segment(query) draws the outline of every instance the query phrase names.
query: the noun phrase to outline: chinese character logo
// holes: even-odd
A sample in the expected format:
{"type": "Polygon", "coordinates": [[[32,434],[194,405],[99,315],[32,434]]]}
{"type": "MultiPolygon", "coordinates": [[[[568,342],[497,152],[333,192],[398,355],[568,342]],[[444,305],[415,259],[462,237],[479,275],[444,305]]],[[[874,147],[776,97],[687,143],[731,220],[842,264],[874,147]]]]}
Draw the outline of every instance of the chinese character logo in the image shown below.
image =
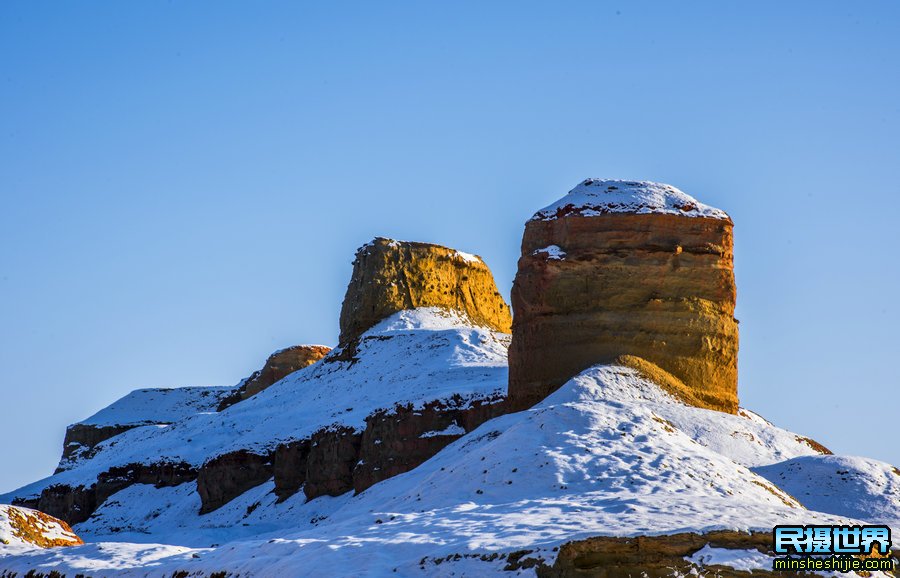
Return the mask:
{"type": "Polygon", "coordinates": [[[886,555],[891,551],[891,531],[889,527],[880,525],[858,526],[826,526],[810,525],[802,526],[784,525],[773,528],[774,548],[775,554],[799,554],[803,555],[820,554],[870,554],[874,547],[880,555],[886,555]]]}

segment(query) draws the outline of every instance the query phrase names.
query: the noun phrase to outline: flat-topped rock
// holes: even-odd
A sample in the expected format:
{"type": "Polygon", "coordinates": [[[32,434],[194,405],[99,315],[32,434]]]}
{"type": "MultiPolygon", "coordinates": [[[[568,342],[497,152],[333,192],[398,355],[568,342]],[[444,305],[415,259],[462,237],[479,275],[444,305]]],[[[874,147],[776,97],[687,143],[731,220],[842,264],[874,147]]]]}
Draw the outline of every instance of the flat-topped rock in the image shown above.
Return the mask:
{"type": "Polygon", "coordinates": [[[353,272],[342,307],[340,318],[340,343],[345,346],[380,321],[400,311],[426,307],[436,307],[462,312],[475,324],[507,333],[511,330],[511,312],[498,290],[490,270],[480,257],[434,244],[378,238],[358,249],[353,264],[353,272]]]}
{"type": "Polygon", "coordinates": [[[510,362],[510,405],[518,409],[532,406],[582,370],[598,363],[610,363],[625,354],[645,359],[684,383],[702,406],[732,413],[737,410],[737,366],[738,330],[734,312],[736,294],[733,270],[733,223],[726,213],[701,203],[673,186],[648,182],[587,179],[555,203],[538,212],[526,224],[512,296],[514,318],[510,362]]]}

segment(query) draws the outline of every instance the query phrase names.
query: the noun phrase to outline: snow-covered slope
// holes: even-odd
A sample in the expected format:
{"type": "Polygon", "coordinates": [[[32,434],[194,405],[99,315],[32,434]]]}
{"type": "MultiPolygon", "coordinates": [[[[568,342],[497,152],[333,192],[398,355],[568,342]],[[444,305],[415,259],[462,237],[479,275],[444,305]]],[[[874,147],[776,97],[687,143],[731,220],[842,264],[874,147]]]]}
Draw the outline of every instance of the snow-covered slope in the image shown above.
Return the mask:
{"type": "Polygon", "coordinates": [[[868,458],[827,455],[801,457],[762,467],[753,470],[788,492],[809,509],[849,516],[900,529],[900,469],[889,464],[868,458]]]}
{"type": "Polygon", "coordinates": [[[156,388],[135,390],[112,404],[79,423],[85,425],[100,426],[169,424],[203,412],[214,412],[222,398],[233,390],[233,387],[180,387],[178,388],[156,388]]]}
{"type": "MultiPolygon", "coordinates": [[[[135,485],[113,496],[92,519],[75,529],[92,538],[122,530],[114,539],[166,543],[172,546],[102,543],[64,550],[0,557],[0,569],[56,568],[71,573],[93,571],[106,575],[165,576],[177,571],[210,573],[225,570],[246,575],[334,575],[336,569],[347,569],[346,575],[488,575],[502,573],[512,551],[528,550],[527,556],[551,565],[561,544],[587,537],[653,535],[721,529],[769,531],[776,523],[858,523],[847,508],[828,503],[830,514],[806,510],[796,500],[747,467],[791,458],[816,461],[813,448],[796,435],[778,429],[753,416],[730,416],[681,404],[630,368],[599,365],[582,373],[533,409],[493,419],[455,442],[415,470],[380,483],[359,494],[303,502],[300,494],[278,505],[269,484],[257,487],[214,513],[196,517],[197,495],[188,484],[169,489],[135,485]]],[[[697,560],[729,558],[713,548],[699,552],[697,560]]]]}
{"type": "Polygon", "coordinates": [[[586,179],[559,200],[535,213],[531,220],[548,220],[571,215],[590,217],[611,213],[665,214],[722,219],[729,219],[728,215],[722,210],[703,204],[684,192],[670,185],[646,181],[636,181],[601,179],[586,179]]]}
{"type": "MultiPolygon", "coordinates": [[[[255,396],[219,412],[193,412],[167,426],[152,425],[134,428],[97,445],[91,458],[70,469],[0,497],[0,501],[33,498],[51,484],[89,485],[102,473],[114,467],[165,462],[185,463],[197,468],[212,457],[240,449],[263,452],[287,441],[306,438],[321,428],[339,425],[362,428],[366,417],[378,410],[409,403],[417,407],[429,402],[457,396],[463,402],[484,399],[503,394],[507,378],[506,353],[509,335],[472,325],[463,315],[436,308],[424,308],[397,313],[366,332],[351,359],[338,349],[322,361],[293,373],[255,396]]],[[[126,413],[115,405],[107,410],[111,416],[126,413]]]]}
{"type": "Polygon", "coordinates": [[[68,470],[76,467],[78,463],[91,458],[94,454],[96,445],[102,441],[135,427],[155,425],[167,425],[199,413],[215,412],[221,400],[234,391],[236,387],[181,387],[177,388],[152,388],[135,390],[90,417],[67,428],[64,452],[57,470],[68,470]]]}

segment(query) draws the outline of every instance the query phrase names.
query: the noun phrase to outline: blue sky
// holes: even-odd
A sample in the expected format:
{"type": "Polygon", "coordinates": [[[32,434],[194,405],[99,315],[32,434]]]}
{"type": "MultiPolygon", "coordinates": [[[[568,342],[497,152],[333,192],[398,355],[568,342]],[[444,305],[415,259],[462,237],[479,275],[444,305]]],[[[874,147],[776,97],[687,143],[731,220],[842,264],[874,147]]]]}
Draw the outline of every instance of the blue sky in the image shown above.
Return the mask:
{"type": "Polygon", "coordinates": [[[900,463],[897,425],[900,203],[900,4],[893,2],[659,2],[362,2],[358,3],[240,2],[3,2],[0,7],[0,385],[5,416],[0,421],[0,492],[50,474],[58,459],[65,428],[137,387],[235,384],[276,349],[298,343],[335,343],[338,315],[354,249],[376,235],[440,243],[484,256],[508,296],[525,219],[588,176],[666,181],[732,214],[736,228],[741,403],[780,425],[813,437],[836,451],[900,463]]]}

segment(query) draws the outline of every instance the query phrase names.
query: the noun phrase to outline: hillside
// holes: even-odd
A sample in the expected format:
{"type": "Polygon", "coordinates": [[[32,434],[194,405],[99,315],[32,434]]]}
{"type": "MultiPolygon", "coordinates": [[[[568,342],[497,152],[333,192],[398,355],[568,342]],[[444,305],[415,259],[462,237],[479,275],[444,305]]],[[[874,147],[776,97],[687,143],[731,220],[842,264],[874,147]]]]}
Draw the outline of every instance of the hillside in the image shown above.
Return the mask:
{"type": "Polygon", "coordinates": [[[340,317],[341,336],[337,347],[300,345],[278,351],[254,374],[232,387],[137,390],[68,430],[60,466],[53,475],[1,496],[0,537],[11,544],[0,548],[0,578],[51,576],[231,577],[274,576],[508,576],[569,577],[772,576],[772,526],[784,524],[885,524],[900,534],[900,469],[875,460],[837,455],[813,440],[773,425],[737,402],[738,329],[731,218],[672,187],[658,183],[588,179],[527,222],[513,292],[513,317],[485,262],[476,256],[433,244],[377,238],[357,250],[340,317]]]}
{"type": "MultiPolygon", "coordinates": [[[[459,439],[417,469],[380,483],[356,496],[323,497],[305,503],[299,496],[277,504],[271,482],[250,491],[215,513],[198,517],[199,498],[189,483],[170,489],[135,485],[117,494],[76,530],[93,544],[78,548],[37,552],[0,560],[0,568],[58,567],[69,573],[91,570],[106,575],[164,576],[176,571],[210,573],[225,569],[235,574],[258,575],[263,571],[299,575],[291,569],[304,568],[304,575],[326,575],[335,568],[366,568],[362,575],[436,575],[504,573],[504,567],[536,565],[513,572],[531,575],[539,565],[554,566],[561,545],[598,536],[668,535],[689,532],[703,535],[717,530],[766,532],[779,523],[847,523],[866,512],[821,493],[817,483],[793,478],[793,494],[820,495],[816,510],[805,510],[796,499],[748,468],[814,458],[820,454],[799,436],[773,426],[750,413],[734,416],[684,405],[630,368],[600,365],[579,375],[535,408],[493,419],[459,439]]],[[[881,511],[900,511],[900,476],[895,475],[887,488],[856,485],[855,503],[881,503],[881,511]]],[[[877,515],[858,519],[874,522],[897,522],[877,515]]],[[[737,552],[762,564],[767,556],[737,552]]]]}

